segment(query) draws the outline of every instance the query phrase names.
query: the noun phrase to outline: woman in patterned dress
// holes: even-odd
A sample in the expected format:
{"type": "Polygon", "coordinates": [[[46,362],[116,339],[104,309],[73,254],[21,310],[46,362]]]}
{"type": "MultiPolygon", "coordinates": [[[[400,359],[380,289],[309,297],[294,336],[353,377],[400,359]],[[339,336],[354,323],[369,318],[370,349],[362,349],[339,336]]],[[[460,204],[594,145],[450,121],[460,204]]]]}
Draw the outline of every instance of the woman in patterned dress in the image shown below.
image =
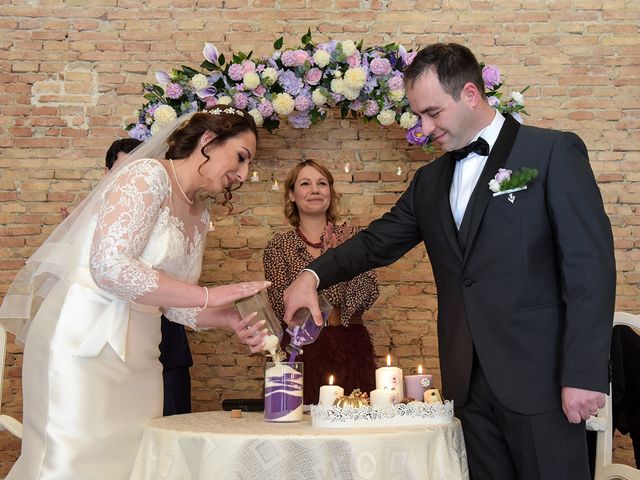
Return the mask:
{"type": "Polygon", "coordinates": [[[127,161],[113,169],[81,204],[64,220],[18,273],[0,308],[0,317],[9,330],[26,339],[23,369],[24,428],[21,455],[7,478],[12,480],[53,479],[128,479],[146,421],[162,415],[162,369],[159,361],[160,323],[161,311],[171,320],[194,327],[230,326],[253,351],[258,351],[264,338],[258,327],[245,328],[251,318],[241,319],[231,304],[266,287],[267,282],[247,282],[211,288],[198,286],[205,238],[209,228],[209,214],[197,193],[218,194],[245,180],[251,159],[255,156],[257,137],[255,125],[249,114],[231,108],[191,114],[168,125],[130,155],[127,161]],[[154,152],[154,159],[142,156],[154,152]]]}
{"type": "MultiPolygon", "coordinates": [[[[305,266],[326,251],[351,237],[355,230],[346,224],[337,226],[339,194],[334,190],[334,178],[326,167],[312,160],[305,160],[296,165],[288,174],[285,181],[284,206],[285,217],[294,228],[286,233],[276,234],[266,245],[263,260],[266,279],[272,283],[268,290],[270,301],[277,316],[282,320],[284,314],[283,293],[305,266]]],[[[317,404],[320,386],[327,384],[329,375],[334,375],[335,383],[343,387],[348,395],[355,387],[366,393],[375,388],[375,363],[374,350],[370,335],[363,322],[362,314],[373,305],[379,294],[376,273],[372,270],[360,275],[348,282],[344,282],[322,291],[334,307],[329,322],[315,342],[303,347],[303,353],[295,359],[304,362],[304,404],[317,404]]],[[[288,344],[289,338],[286,333],[283,339],[283,347],[288,344]]]]}

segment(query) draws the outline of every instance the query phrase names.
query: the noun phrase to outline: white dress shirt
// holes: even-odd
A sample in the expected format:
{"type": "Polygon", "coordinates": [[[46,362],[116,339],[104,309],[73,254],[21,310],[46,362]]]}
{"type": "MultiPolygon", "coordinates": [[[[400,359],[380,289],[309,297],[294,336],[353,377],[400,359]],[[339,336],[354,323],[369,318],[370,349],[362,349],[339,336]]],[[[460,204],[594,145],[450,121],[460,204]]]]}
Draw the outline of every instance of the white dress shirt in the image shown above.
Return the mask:
{"type": "MultiPolygon", "coordinates": [[[[459,230],[461,224],[472,193],[484,167],[488,156],[483,156],[472,151],[466,158],[456,161],[450,192],[450,203],[452,212],[456,226],[459,230]]],[[[481,130],[473,137],[472,142],[481,137],[488,143],[490,152],[495,143],[505,120],[504,116],[500,114],[496,111],[494,118],[490,124],[481,130]]]]}

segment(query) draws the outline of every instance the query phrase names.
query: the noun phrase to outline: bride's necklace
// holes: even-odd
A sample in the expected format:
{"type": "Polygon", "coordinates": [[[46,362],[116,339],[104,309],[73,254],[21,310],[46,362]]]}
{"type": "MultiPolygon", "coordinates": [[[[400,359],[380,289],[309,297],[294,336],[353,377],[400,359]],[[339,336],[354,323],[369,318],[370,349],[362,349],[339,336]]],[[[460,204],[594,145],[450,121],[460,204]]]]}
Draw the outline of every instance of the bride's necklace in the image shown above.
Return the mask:
{"type": "Polygon", "coordinates": [[[307,245],[313,248],[320,249],[323,247],[322,241],[316,243],[310,242],[302,232],[298,226],[295,230],[295,231],[299,238],[307,245]]]}
{"type": "Polygon", "coordinates": [[[193,205],[194,201],[189,199],[188,197],[182,188],[178,179],[173,161],[172,159],[169,159],[172,169],[176,184],[176,185],[181,193],[188,204],[193,205]]]}

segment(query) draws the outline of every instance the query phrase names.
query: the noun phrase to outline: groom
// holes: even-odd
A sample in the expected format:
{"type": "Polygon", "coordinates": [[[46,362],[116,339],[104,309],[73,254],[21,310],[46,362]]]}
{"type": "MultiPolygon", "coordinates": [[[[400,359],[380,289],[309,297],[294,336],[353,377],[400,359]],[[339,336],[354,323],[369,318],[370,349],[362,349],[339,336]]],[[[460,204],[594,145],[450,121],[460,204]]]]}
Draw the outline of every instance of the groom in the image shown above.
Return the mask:
{"type": "Polygon", "coordinates": [[[608,356],[615,296],[615,267],[611,229],[583,142],[574,134],[519,125],[511,116],[504,117],[488,104],[479,64],[470,50],[458,44],[433,44],[420,51],[405,73],[405,84],[412,111],[421,117],[422,129],[447,153],[417,171],[410,185],[392,209],[344,245],[328,251],[309,265],[285,293],[286,322],[300,306],[308,306],[319,321],[316,291],[350,278],[373,267],[389,265],[422,241],[427,249],[438,289],[438,336],[444,395],[454,400],[463,428],[472,479],[589,479],[584,421],[604,403],[604,394],[608,389],[608,356]],[[515,185],[514,191],[494,194],[488,185],[501,167],[515,173],[524,167],[538,171],[515,185]]]}

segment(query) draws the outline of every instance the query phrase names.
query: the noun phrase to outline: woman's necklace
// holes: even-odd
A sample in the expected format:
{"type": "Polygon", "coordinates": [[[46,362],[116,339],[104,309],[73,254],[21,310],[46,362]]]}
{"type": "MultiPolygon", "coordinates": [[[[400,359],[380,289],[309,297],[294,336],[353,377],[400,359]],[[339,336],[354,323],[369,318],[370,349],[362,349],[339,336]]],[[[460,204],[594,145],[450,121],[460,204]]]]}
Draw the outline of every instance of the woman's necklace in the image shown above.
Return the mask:
{"type": "Polygon", "coordinates": [[[188,204],[193,205],[194,201],[189,199],[188,197],[182,188],[178,179],[173,161],[172,159],[169,159],[172,169],[176,184],[176,185],[181,193],[188,204]]]}
{"type": "Polygon", "coordinates": [[[324,246],[323,245],[322,241],[315,243],[309,241],[299,228],[298,226],[295,230],[295,231],[299,238],[307,245],[313,248],[320,249],[324,246]]]}

